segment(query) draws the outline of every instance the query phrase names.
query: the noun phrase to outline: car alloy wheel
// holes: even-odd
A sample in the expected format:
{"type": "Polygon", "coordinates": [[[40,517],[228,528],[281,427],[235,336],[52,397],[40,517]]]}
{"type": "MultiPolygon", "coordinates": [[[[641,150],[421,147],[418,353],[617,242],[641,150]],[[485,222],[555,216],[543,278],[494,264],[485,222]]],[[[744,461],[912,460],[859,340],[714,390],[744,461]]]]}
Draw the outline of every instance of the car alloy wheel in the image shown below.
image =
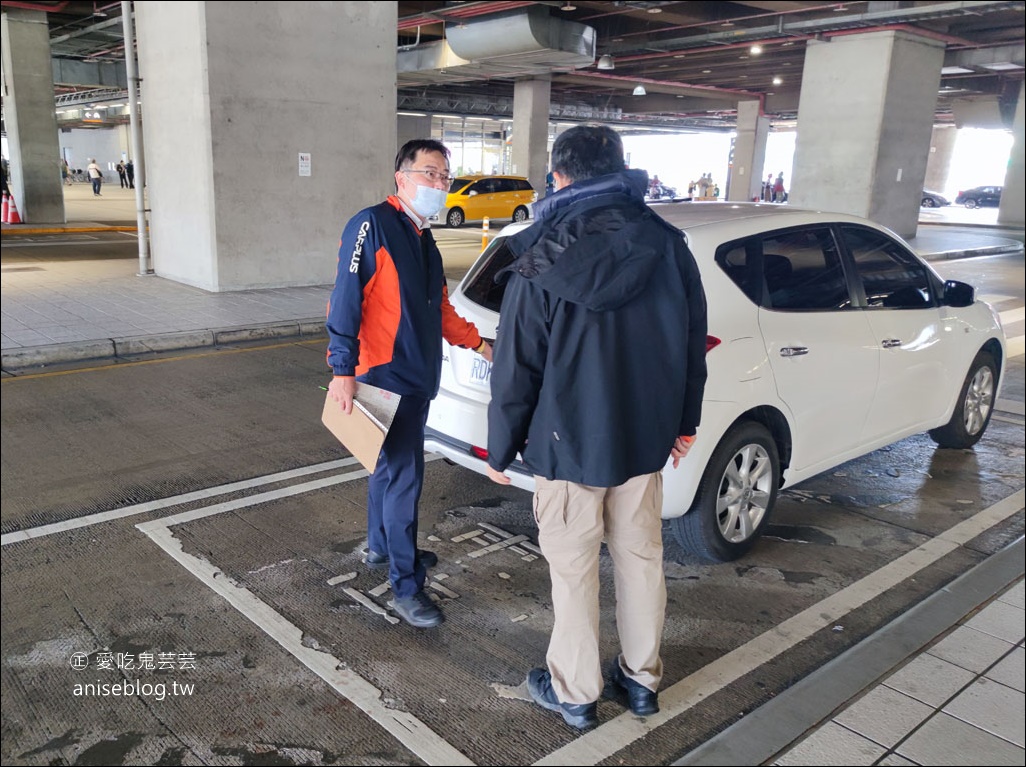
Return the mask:
{"type": "Polygon", "coordinates": [[[978,207],[978,203],[976,199],[972,198],[968,198],[970,199],[965,200],[964,205],[966,208],[971,209],[978,207]]]}
{"type": "Polygon", "coordinates": [[[936,204],[932,198],[923,198],[921,204],[922,207],[931,208],[936,207],[936,204]]]}
{"type": "Polygon", "coordinates": [[[940,447],[963,449],[971,447],[981,438],[988,425],[993,408],[997,385],[997,365],[990,352],[982,351],[976,355],[960,391],[958,402],[950,420],[945,426],[932,430],[928,433],[940,447]]]}
{"type": "Polygon", "coordinates": [[[528,216],[529,216],[527,208],[522,206],[518,206],[513,213],[512,220],[515,222],[521,222],[527,220],[528,216]]]}
{"type": "Polygon", "coordinates": [[[734,560],[746,553],[766,526],[776,500],[780,472],[777,446],[769,430],[763,424],[752,421],[742,421],[731,428],[720,441],[709,460],[691,509],[684,515],[671,520],[671,526],[681,546],[689,553],[710,561],[723,562],[734,560]]]}
{"type": "Polygon", "coordinates": [[[461,226],[464,222],[465,219],[463,211],[459,208],[453,208],[448,212],[446,220],[448,226],[454,228],[461,226]]]}

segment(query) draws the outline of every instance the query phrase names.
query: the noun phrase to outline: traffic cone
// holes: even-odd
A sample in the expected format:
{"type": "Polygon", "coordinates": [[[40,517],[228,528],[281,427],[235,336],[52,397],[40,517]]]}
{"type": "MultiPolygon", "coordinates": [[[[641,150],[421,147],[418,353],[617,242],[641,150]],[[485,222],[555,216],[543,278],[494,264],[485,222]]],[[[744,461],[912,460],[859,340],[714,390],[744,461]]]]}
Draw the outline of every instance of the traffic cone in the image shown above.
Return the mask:
{"type": "Polygon", "coordinates": [[[9,197],[7,192],[3,192],[2,205],[2,216],[0,216],[0,220],[3,223],[8,223],[9,213],[9,197]]]}
{"type": "Polygon", "coordinates": [[[14,197],[10,194],[9,199],[9,206],[7,223],[12,224],[20,224],[22,221],[17,209],[14,197]]]}

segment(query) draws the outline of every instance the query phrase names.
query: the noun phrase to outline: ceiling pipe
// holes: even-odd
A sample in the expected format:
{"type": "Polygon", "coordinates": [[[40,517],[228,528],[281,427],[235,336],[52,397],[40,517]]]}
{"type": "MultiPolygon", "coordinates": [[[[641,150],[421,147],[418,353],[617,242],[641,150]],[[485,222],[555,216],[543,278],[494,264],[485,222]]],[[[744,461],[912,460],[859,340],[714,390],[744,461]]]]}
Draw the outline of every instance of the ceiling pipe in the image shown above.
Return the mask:
{"type": "Polygon", "coordinates": [[[23,2],[16,0],[5,0],[2,4],[5,7],[9,7],[27,10],[38,11],[50,13],[63,11],[70,3],[70,0],[66,0],[53,5],[45,5],[37,3],[23,2]]]}
{"type": "Polygon", "coordinates": [[[439,23],[452,19],[463,19],[498,13],[503,11],[512,10],[528,6],[535,6],[536,2],[520,0],[509,0],[511,1],[477,2],[464,4],[406,17],[399,19],[398,24],[399,30],[439,23]]]}

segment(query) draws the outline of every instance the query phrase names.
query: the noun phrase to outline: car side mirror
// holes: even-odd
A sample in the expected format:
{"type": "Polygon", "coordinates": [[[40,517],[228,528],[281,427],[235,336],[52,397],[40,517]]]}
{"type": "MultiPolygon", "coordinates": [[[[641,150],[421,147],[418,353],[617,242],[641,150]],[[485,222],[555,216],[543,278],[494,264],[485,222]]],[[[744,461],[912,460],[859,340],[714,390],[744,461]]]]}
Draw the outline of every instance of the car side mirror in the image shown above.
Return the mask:
{"type": "Polygon", "coordinates": [[[967,307],[972,305],[975,300],[975,290],[973,286],[963,282],[953,280],[949,280],[944,283],[943,303],[948,306],[953,307],[967,307]]]}
{"type": "Polygon", "coordinates": [[[475,190],[471,190],[468,192],[468,196],[475,196],[479,194],[479,192],[475,190]]]}

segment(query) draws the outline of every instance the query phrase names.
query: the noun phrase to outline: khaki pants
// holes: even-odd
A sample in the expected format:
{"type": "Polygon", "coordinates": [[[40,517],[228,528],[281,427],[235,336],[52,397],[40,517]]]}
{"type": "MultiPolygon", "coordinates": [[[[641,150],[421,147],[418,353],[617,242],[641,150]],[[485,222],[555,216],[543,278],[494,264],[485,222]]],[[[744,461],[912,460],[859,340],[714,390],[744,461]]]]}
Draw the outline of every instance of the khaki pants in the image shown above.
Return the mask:
{"type": "Polygon", "coordinates": [[[599,488],[536,477],[534,512],[539,529],[539,546],[549,565],[552,588],[554,625],[546,658],[554,690],[560,702],[575,704],[595,702],[601,695],[603,683],[599,644],[599,550],[604,537],[613,560],[616,603],[616,621],[621,647],[620,665],[627,676],[655,692],[663,676],[660,649],[666,602],[661,526],[662,473],[638,476],[615,488],[599,488]]]}

